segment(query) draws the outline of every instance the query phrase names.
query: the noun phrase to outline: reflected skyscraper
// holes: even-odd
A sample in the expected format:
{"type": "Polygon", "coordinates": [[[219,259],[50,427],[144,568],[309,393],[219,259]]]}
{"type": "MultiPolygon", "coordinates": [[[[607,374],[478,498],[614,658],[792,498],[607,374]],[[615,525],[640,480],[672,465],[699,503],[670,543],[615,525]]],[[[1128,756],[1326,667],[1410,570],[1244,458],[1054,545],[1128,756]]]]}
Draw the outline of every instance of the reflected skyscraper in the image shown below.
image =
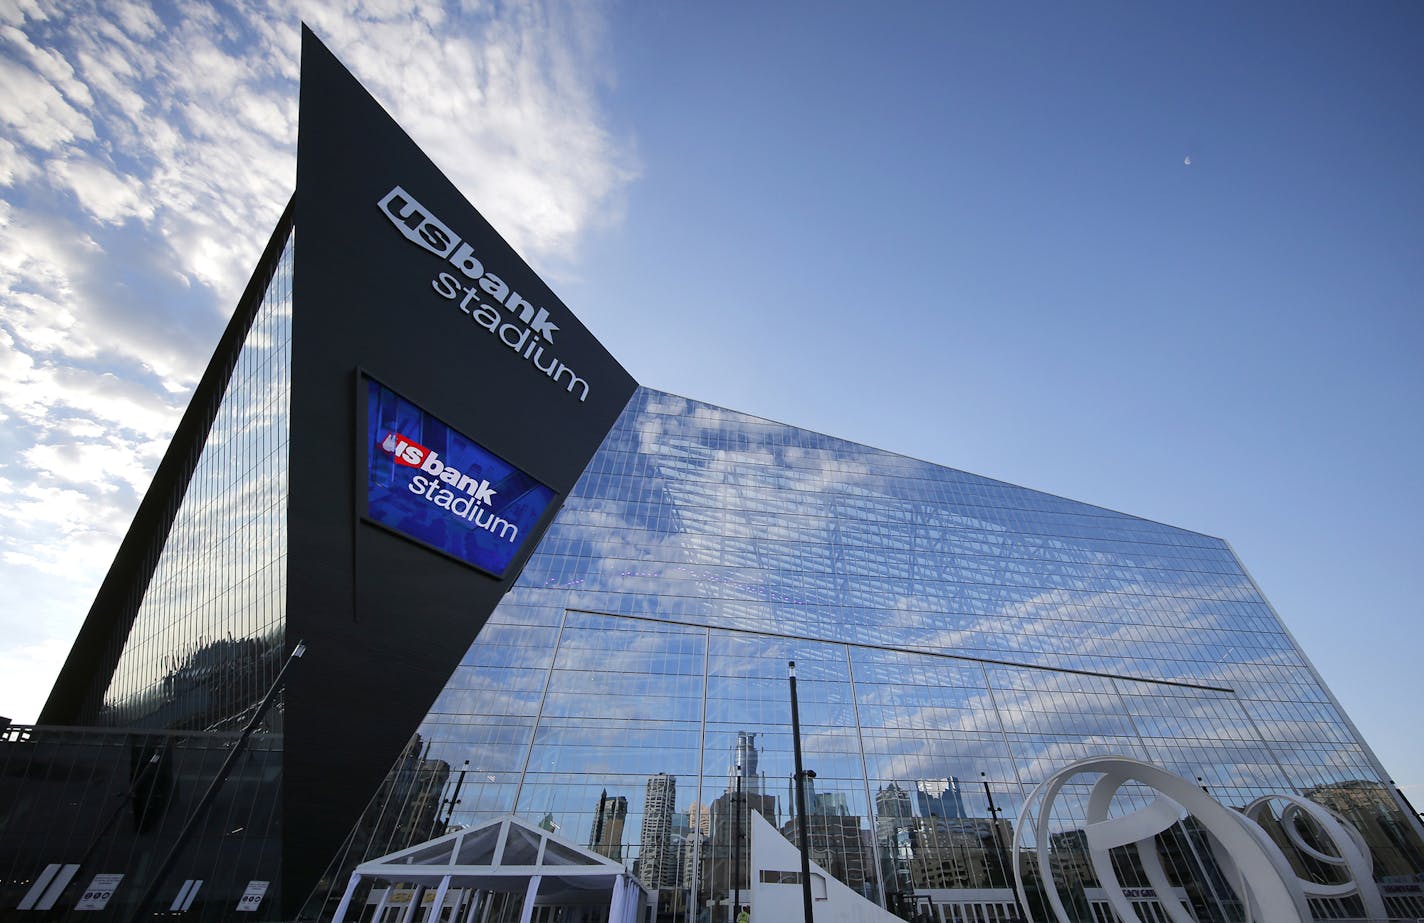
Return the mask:
{"type": "Polygon", "coordinates": [[[664,773],[660,773],[647,780],[640,838],[639,878],[652,889],[675,885],[678,865],[678,844],[673,840],[676,793],[676,778],[664,773]]]}
{"type": "Polygon", "coordinates": [[[703,857],[708,855],[711,827],[711,808],[695,803],[689,807],[686,820],[687,834],[680,848],[678,884],[690,894],[698,889],[699,864],[703,857]]]}
{"type": "Polygon", "coordinates": [[[892,781],[877,790],[875,800],[876,816],[880,826],[887,830],[908,821],[913,815],[909,793],[896,782],[892,781]]]}
{"type": "Polygon", "coordinates": [[[738,788],[736,780],[739,772],[741,777],[740,791],[750,794],[760,793],[763,780],[759,772],[759,753],[756,743],[756,732],[739,731],[732,749],[729,761],[727,791],[731,792],[738,788]]]}
{"type": "Polygon", "coordinates": [[[616,795],[611,797],[605,789],[600,795],[594,817],[594,825],[588,843],[593,850],[615,860],[622,860],[623,834],[628,812],[628,800],[626,796],[616,795]]]}
{"type": "Polygon", "coordinates": [[[928,817],[959,818],[966,817],[959,780],[956,776],[941,780],[923,780],[916,783],[916,798],[922,815],[928,817]]]}

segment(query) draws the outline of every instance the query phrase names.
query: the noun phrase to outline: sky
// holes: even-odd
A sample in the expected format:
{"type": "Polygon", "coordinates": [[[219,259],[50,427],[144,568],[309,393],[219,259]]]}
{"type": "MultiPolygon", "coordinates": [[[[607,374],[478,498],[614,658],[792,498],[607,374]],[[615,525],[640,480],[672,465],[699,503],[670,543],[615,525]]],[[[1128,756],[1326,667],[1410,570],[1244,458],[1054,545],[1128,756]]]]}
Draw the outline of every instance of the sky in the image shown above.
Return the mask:
{"type": "Polygon", "coordinates": [[[1416,3],[861,3],[355,2],[179,4],[0,1],[0,581],[12,603],[0,610],[0,716],[34,720],[203,367],[293,186],[301,20],[316,31],[641,384],[1228,539],[1396,783],[1423,809],[1424,497],[1424,362],[1424,7],[1416,3]]]}

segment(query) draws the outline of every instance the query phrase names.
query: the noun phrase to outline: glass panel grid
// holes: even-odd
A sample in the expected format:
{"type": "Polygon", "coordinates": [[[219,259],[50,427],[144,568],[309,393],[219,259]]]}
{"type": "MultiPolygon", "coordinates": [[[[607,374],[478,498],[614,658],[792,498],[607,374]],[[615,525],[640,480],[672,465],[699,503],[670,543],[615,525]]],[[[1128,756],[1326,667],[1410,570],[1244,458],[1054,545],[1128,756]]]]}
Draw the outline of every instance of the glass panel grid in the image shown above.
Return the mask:
{"type": "MultiPolygon", "coordinates": [[[[466,758],[498,796],[461,801],[450,822],[469,825],[509,809],[622,861],[646,882],[678,896],[680,912],[724,914],[732,892],[750,884],[738,844],[754,810],[793,840],[802,825],[795,812],[786,661],[797,660],[803,757],[817,777],[809,784],[806,826],[814,858],[849,886],[888,906],[913,891],[1009,888],[1015,816],[1032,786],[1075,759],[1116,754],[1160,764],[1238,808],[1267,792],[1286,791],[1394,819],[1368,837],[1380,863],[1424,872],[1424,854],[1351,731],[1224,541],[643,389],[605,441],[512,591],[470,651],[420,733],[450,766],[466,758]],[[512,786],[504,774],[519,740],[528,755],[512,786]],[[502,744],[486,741],[502,720],[510,722],[502,744]]],[[[1051,847],[1076,902],[1097,883],[1087,863],[1079,785],[1055,809],[1051,847]]],[[[1160,844],[1174,882],[1209,881],[1196,832],[1179,829],[1160,844]]],[[[1231,896],[1192,889],[1185,899],[1200,915],[1232,918],[1231,896]]],[[[1118,798],[1119,811],[1146,805],[1150,794],[1130,785],[1118,798]]],[[[1142,880],[1130,857],[1113,855],[1123,881],[1142,880]]]]}
{"type": "Polygon", "coordinates": [[[239,725],[241,716],[265,694],[280,668],[285,624],[287,535],[286,524],[291,343],[293,237],[289,237],[243,346],[103,699],[97,722],[111,726],[210,729],[239,725]]]}

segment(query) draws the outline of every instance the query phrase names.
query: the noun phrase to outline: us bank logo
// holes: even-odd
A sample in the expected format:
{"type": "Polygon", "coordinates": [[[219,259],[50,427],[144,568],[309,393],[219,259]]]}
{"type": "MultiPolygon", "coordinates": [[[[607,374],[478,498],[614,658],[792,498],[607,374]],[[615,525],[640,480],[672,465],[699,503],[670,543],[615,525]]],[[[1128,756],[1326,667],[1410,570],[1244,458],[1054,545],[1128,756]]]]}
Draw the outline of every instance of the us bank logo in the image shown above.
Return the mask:
{"type": "Polygon", "coordinates": [[[366,518],[499,577],[527,542],[554,496],[553,490],[395,392],[367,378],[366,518]]]}
{"type": "Polygon", "coordinates": [[[416,468],[424,474],[412,475],[408,490],[463,519],[468,519],[512,542],[518,538],[518,527],[490,513],[486,508],[493,508],[496,494],[488,480],[478,479],[442,462],[437,453],[398,433],[390,432],[381,443],[382,450],[390,453],[398,466],[416,468]]]}
{"type": "Polygon", "coordinates": [[[439,271],[430,284],[436,295],[455,304],[481,328],[583,403],[589,394],[589,383],[558,358],[553,347],[559,328],[545,307],[537,306],[511,287],[499,274],[487,269],[472,245],[420,203],[398,184],[377,203],[382,213],[408,241],[447,261],[453,271],[439,271]]]}

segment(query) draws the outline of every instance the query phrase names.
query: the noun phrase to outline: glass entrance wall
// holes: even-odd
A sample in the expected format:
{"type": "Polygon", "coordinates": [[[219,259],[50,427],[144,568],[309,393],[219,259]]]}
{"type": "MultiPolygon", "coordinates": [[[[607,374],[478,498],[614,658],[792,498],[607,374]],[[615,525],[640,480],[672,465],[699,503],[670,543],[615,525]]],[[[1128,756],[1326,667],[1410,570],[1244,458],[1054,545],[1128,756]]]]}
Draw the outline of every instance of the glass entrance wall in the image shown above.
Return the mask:
{"type": "MultiPolygon", "coordinates": [[[[662,906],[676,918],[684,909],[727,908],[751,887],[746,857],[749,812],[757,811],[794,843],[800,832],[794,797],[787,660],[796,659],[805,765],[817,773],[806,791],[811,858],[869,899],[894,907],[914,907],[916,897],[994,894],[1011,901],[1013,854],[1037,843],[1014,823],[1031,786],[1075,759],[1113,754],[1148,761],[1203,784],[1216,799],[1236,807],[1292,787],[1234,691],[987,662],[955,656],[803,639],[589,612],[566,612],[549,640],[551,656],[504,685],[539,689],[526,700],[529,715],[487,746],[488,706],[481,723],[462,723],[479,698],[468,689],[449,689],[413,750],[429,768],[420,787],[397,783],[377,804],[383,831],[364,830],[359,851],[376,855],[510,811],[629,866],[645,883],[664,892],[662,906]]],[[[1359,826],[1385,872],[1406,876],[1424,857],[1398,817],[1392,835],[1370,816],[1388,816],[1389,794],[1378,784],[1357,780],[1309,792],[1359,826]]],[[[1238,905],[1201,833],[1187,826],[1162,840],[1167,872],[1199,919],[1230,919],[1238,905]]],[[[1088,913],[1100,887],[1089,862],[1084,834],[1088,784],[1067,787],[1054,804],[1049,846],[1065,903],[1088,913]]],[[[1134,855],[1119,851],[1118,878],[1136,893],[1151,886],[1134,855]]],[[[1114,803],[1119,812],[1144,808],[1156,794],[1139,786],[1126,786],[1114,803]]],[[[1330,871],[1300,866],[1304,876],[1330,871]]]]}
{"type": "MultiPolygon", "coordinates": [[[[741,839],[753,810],[794,840],[802,823],[793,810],[787,660],[797,660],[805,765],[816,772],[804,819],[813,857],[860,894],[902,910],[933,891],[1000,900],[1010,884],[1009,856],[1021,839],[1013,821],[1032,787],[1074,759],[1112,754],[1151,762],[1201,784],[1218,800],[1234,807],[1282,790],[1355,812],[1384,878],[1424,873],[1424,849],[1370,756],[1225,542],[1205,536],[651,391],[640,390],[419,730],[428,758],[450,768],[442,825],[468,825],[509,810],[627,864],[642,880],[677,897],[660,905],[672,915],[725,914],[748,885],[741,839]]],[[[1082,793],[1071,789],[1055,804],[1050,845],[1074,906],[1088,915],[1096,883],[1084,852],[1082,793]]],[[[1200,919],[1231,919],[1231,895],[1205,886],[1217,874],[1188,831],[1169,845],[1168,872],[1200,919]]],[[[1122,881],[1143,880],[1124,857],[1122,881]]],[[[370,857],[390,850],[362,838],[370,857]]],[[[1128,786],[1119,799],[1148,797],[1128,786]]]]}
{"type": "MultiPolygon", "coordinates": [[[[243,345],[110,681],[96,721],[103,726],[208,730],[241,727],[246,714],[266,693],[282,664],[286,601],[286,532],[290,392],[293,237],[289,236],[243,345]]],[[[266,721],[272,729],[281,718],[278,709],[266,721]]]]}

